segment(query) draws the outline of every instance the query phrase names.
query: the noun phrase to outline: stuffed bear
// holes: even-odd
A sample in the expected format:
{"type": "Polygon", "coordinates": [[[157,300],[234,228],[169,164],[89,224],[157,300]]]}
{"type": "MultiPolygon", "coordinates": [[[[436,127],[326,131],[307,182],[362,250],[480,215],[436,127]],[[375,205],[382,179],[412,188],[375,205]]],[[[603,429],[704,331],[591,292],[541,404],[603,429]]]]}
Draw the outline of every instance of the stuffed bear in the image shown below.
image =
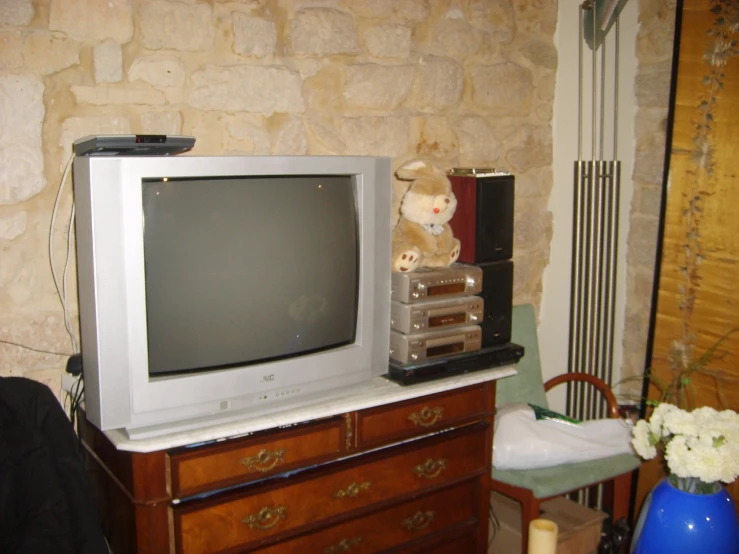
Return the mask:
{"type": "Polygon", "coordinates": [[[446,267],[456,261],[460,252],[460,241],[453,236],[453,232],[448,223],[456,209],[457,201],[452,191],[450,182],[444,172],[434,165],[424,160],[411,160],[399,168],[395,174],[398,179],[411,182],[401,200],[399,209],[400,216],[393,230],[392,269],[396,272],[408,272],[423,267],[446,267]]]}

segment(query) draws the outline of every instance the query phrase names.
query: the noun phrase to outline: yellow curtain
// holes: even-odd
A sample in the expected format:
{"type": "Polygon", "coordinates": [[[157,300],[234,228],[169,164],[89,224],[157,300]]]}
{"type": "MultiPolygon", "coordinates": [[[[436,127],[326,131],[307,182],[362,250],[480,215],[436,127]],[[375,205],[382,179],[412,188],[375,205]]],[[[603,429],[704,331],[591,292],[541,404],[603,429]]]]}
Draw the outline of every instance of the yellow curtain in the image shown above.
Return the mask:
{"type": "MultiPolygon", "coordinates": [[[[653,374],[664,384],[703,358],[702,370],[687,374],[689,385],[679,399],[683,407],[711,406],[739,411],[739,331],[719,340],[739,326],[739,50],[735,42],[739,40],[739,3],[735,0],[685,0],[678,8],[682,14],[671,139],[663,237],[651,365],[653,374]]],[[[647,493],[663,475],[661,463],[647,463],[640,473],[637,500],[638,508],[647,493]]],[[[728,487],[735,500],[739,499],[739,482],[728,487]]],[[[656,386],[651,386],[648,396],[653,399],[660,397],[656,386]]]]}

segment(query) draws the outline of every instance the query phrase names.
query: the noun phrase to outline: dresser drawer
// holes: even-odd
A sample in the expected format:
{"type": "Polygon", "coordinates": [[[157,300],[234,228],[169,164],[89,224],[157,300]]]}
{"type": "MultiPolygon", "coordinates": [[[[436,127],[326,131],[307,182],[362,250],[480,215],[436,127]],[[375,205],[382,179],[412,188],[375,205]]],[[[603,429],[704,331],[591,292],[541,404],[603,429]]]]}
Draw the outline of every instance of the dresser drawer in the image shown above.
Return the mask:
{"type": "Polygon", "coordinates": [[[223,552],[237,552],[247,546],[255,547],[263,540],[285,532],[294,532],[304,526],[317,526],[322,520],[348,516],[376,503],[386,502],[456,482],[485,472],[485,449],[487,424],[482,423],[365,455],[360,460],[350,459],[323,467],[312,476],[296,476],[285,485],[261,483],[226,498],[194,501],[173,507],[176,550],[181,554],[199,554],[223,552]]]}
{"type": "Polygon", "coordinates": [[[477,534],[478,530],[476,525],[473,523],[460,529],[458,529],[435,536],[410,546],[390,550],[385,554],[472,554],[480,551],[477,546],[478,542],[477,534]]]}
{"type": "Polygon", "coordinates": [[[299,467],[303,467],[337,457],[345,448],[345,423],[340,417],[320,422],[273,432],[261,439],[257,436],[230,441],[226,443],[179,450],[169,455],[171,492],[173,498],[182,498],[248,481],[299,467]]]}
{"type": "Polygon", "coordinates": [[[454,526],[478,521],[477,506],[477,479],[416,499],[388,509],[263,549],[257,550],[259,554],[335,554],[341,553],[360,554],[375,553],[410,542],[454,526]]]}
{"type": "Polygon", "coordinates": [[[424,434],[446,428],[484,416],[486,410],[485,387],[481,385],[418,399],[361,411],[358,415],[357,426],[357,447],[362,448],[424,434]]]}

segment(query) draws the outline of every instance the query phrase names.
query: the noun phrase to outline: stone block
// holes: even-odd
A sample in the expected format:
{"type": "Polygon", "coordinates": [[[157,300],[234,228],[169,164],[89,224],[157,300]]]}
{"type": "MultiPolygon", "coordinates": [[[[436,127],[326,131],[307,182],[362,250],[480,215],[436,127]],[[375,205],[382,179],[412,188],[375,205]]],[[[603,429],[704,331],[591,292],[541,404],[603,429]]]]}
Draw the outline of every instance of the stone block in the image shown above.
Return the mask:
{"type": "Polygon", "coordinates": [[[227,130],[227,124],[230,117],[219,112],[206,112],[198,110],[186,110],[183,114],[183,134],[194,136],[197,140],[195,147],[198,155],[222,155],[226,150],[226,144],[229,136],[227,130]]]}
{"type": "Polygon", "coordinates": [[[89,41],[111,39],[119,43],[129,42],[133,36],[133,19],[132,0],[55,0],[50,3],[49,29],[53,31],[60,31],[75,39],[82,41],[89,41]]]}
{"type": "Polygon", "coordinates": [[[470,4],[470,14],[469,18],[472,24],[491,34],[492,41],[498,44],[507,44],[511,43],[517,34],[516,15],[513,7],[512,0],[502,0],[491,2],[484,0],[476,0],[470,4]]]}
{"type": "Polygon", "coordinates": [[[656,252],[656,248],[659,224],[658,214],[647,216],[636,215],[632,215],[628,238],[628,265],[635,264],[642,267],[654,267],[656,252]]]}
{"type": "Polygon", "coordinates": [[[500,158],[500,143],[487,119],[476,116],[469,116],[456,122],[454,128],[458,139],[460,155],[460,166],[475,166],[486,167],[495,166],[500,158]]]}
{"type": "Polygon", "coordinates": [[[674,21],[670,21],[669,23],[652,20],[641,27],[637,36],[636,47],[639,64],[652,64],[671,60],[673,53],[674,21]]]}
{"type": "Polygon", "coordinates": [[[9,241],[14,239],[23,234],[26,230],[28,217],[27,216],[27,211],[23,210],[7,214],[0,212],[0,239],[9,241]]]}
{"type": "Polygon", "coordinates": [[[122,50],[120,44],[112,40],[108,40],[97,44],[93,47],[93,62],[95,81],[97,83],[114,83],[122,81],[123,75],[123,71],[122,50]]]}
{"type": "Polygon", "coordinates": [[[272,154],[277,155],[306,155],[308,152],[308,147],[305,128],[301,119],[297,117],[292,116],[287,118],[280,127],[273,132],[272,145],[272,154]]]}
{"type": "Polygon", "coordinates": [[[515,219],[522,221],[520,225],[514,227],[514,251],[542,251],[548,249],[553,234],[553,215],[548,209],[548,198],[542,197],[517,198],[515,205],[515,219]]]}
{"type": "Polygon", "coordinates": [[[240,13],[233,13],[234,51],[241,55],[263,58],[274,54],[277,42],[277,33],[275,23],[269,20],[240,13]]]}
{"type": "Polygon", "coordinates": [[[0,25],[19,26],[27,25],[32,20],[34,13],[33,0],[3,0],[0,3],[0,25]]]}
{"type": "Polygon", "coordinates": [[[182,117],[180,113],[176,111],[157,111],[143,112],[140,117],[142,129],[143,133],[150,134],[159,134],[178,135],[182,134],[181,130],[182,126],[182,117]]]}
{"type": "Polygon", "coordinates": [[[185,69],[184,64],[180,59],[175,57],[154,56],[135,58],[128,71],[128,81],[133,82],[139,79],[144,81],[153,86],[162,87],[180,87],[184,85],[185,81],[185,69]]]}
{"type": "Polygon", "coordinates": [[[327,124],[314,118],[308,118],[305,122],[307,137],[313,139],[313,141],[318,147],[321,153],[330,154],[340,154],[346,151],[346,144],[338,131],[330,125],[327,124]]]}
{"type": "Polygon", "coordinates": [[[634,86],[637,103],[640,107],[660,107],[669,105],[669,97],[671,78],[671,61],[667,61],[641,68],[636,77],[634,86]]]}
{"type": "Polygon", "coordinates": [[[483,41],[483,34],[477,29],[471,26],[468,21],[460,19],[448,19],[441,22],[438,27],[430,50],[435,54],[450,57],[462,61],[471,57],[480,51],[483,41]]]}
{"type": "Polygon", "coordinates": [[[371,18],[385,18],[391,16],[395,9],[398,0],[346,0],[347,5],[356,13],[361,16],[371,18]]]}
{"type": "Polygon", "coordinates": [[[662,186],[652,184],[641,187],[639,194],[639,202],[636,211],[641,214],[650,215],[659,214],[662,203],[662,186]]]}
{"type": "Polygon", "coordinates": [[[557,50],[554,44],[550,42],[546,42],[538,40],[530,40],[523,44],[520,50],[522,55],[537,66],[553,70],[557,68],[558,62],[558,57],[557,50]]]}
{"type": "Polygon", "coordinates": [[[347,82],[344,96],[349,104],[361,108],[387,110],[394,110],[405,100],[409,93],[413,84],[415,73],[413,66],[408,65],[396,66],[385,66],[374,64],[358,64],[347,67],[347,82]]]}
{"type": "Polygon", "coordinates": [[[128,104],[151,105],[165,105],[165,95],[160,91],[147,88],[133,87],[119,87],[103,85],[93,86],[73,85],[70,88],[78,104],[88,104],[104,106],[111,105],[124,105],[128,104]]]}
{"type": "Polygon", "coordinates": [[[418,77],[415,89],[414,105],[421,111],[432,111],[441,110],[458,105],[461,100],[464,86],[464,70],[460,63],[450,58],[426,56],[419,61],[418,68],[418,77]]]}
{"type": "Polygon", "coordinates": [[[43,75],[49,75],[79,63],[80,42],[63,37],[56,36],[47,31],[34,31],[26,36],[23,49],[23,58],[26,66],[43,75]]]}
{"type": "Polygon", "coordinates": [[[417,117],[413,119],[413,128],[415,136],[415,150],[418,157],[434,160],[442,167],[450,168],[454,166],[458,158],[459,148],[457,137],[447,117],[428,115],[430,116],[417,117]]]}
{"type": "Polygon", "coordinates": [[[305,109],[301,91],[302,80],[299,74],[285,67],[279,66],[251,66],[247,65],[229,66],[208,65],[203,69],[196,72],[191,77],[193,88],[187,99],[187,104],[196,109],[237,112],[241,111],[264,114],[281,113],[301,113],[305,109]]]}
{"type": "Polygon", "coordinates": [[[238,114],[235,118],[230,119],[227,124],[228,135],[226,145],[228,152],[237,152],[258,155],[269,155],[271,152],[271,144],[270,137],[265,125],[264,118],[260,116],[238,114]]]}
{"type": "Polygon", "coordinates": [[[396,16],[401,19],[413,22],[418,22],[426,20],[429,16],[430,12],[430,0],[397,0],[395,11],[396,16]]]}
{"type": "Polygon", "coordinates": [[[346,153],[354,155],[387,156],[396,157],[408,150],[409,134],[410,128],[408,120],[401,117],[393,116],[391,117],[368,117],[346,118],[341,121],[341,134],[346,145],[346,153]]]}
{"type": "Polygon", "coordinates": [[[5,69],[12,69],[21,68],[23,64],[23,37],[19,31],[9,30],[0,30],[0,70],[5,69]]]}
{"type": "Polygon", "coordinates": [[[545,198],[549,198],[553,185],[553,174],[551,168],[547,167],[540,168],[528,169],[515,174],[515,192],[516,198],[530,198],[534,197],[545,198]]]}
{"type": "Polygon", "coordinates": [[[476,106],[489,110],[492,115],[506,116],[507,117],[528,115],[531,108],[531,97],[533,88],[533,79],[531,71],[512,62],[504,62],[494,65],[480,65],[469,68],[468,72],[472,86],[472,100],[476,106]]]}
{"type": "Polygon", "coordinates": [[[649,145],[643,144],[638,145],[635,157],[634,166],[633,177],[635,181],[639,181],[643,184],[660,185],[664,177],[664,144],[654,143],[649,145]]]}
{"type": "MultiPolygon", "coordinates": [[[[65,367],[66,359],[71,353],[71,343],[61,315],[51,315],[42,311],[32,316],[12,317],[5,315],[0,320],[0,336],[19,345],[23,345],[45,352],[39,352],[17,346],[9,345],[0,343],[0,375],[11,376],[24,376],[29,373],[46,369],[65,367]],[[62,355],[55,355],[51,353],[59,353],[62,355]]],[[[77,325],[76,313],[72,315],[72,323],[75,329],[77,325]]]]}
{"type": "Polygon", "coordinates": [[[165,0],[153,0],[142,4],[139,11],[141,31],[141,42],[145,47],[153,50],[168,49],[190,52],[210,50],[214,42],[214,28],[211,6],[205,3],[191,4],[165,0]]]}
{"type": "Polygon", "coordinates": [[[290,40],[292,49],[295,53],[307,55],[358,54],[361,50],[353,17],[349,14],[335,9],[327,8],[306,8],[296,13],[291,21],[290,34],[290,40]]]}
{"type": "Polygon", "coordinates": [[[550,166],[553,160],[552,132],[549,126],[520,125],[515,132],[506,142],[508,153],[505,158],[513,168],[515,172],[539,167],[550,166]]]}
{"type": "Polygon", "coordinates": [[[29,74],[0,75],[0,119],[2,126],[0,133],[0,204],[11,204],[21,202],[38,194],[46,185],[42,144],[42,126],[45,113],[45,107],[43,101],[44,85],[38,76],[29,74]]]}
{"type": "Polygon", "coordinates": [[[409,56],[411,48],[411,28],[403,25],[391,24],[384,25],[374,25],[364,30],[362,37],[367,50],[372,56],[380,58],[399,58],[404,59],[409,56]]]}

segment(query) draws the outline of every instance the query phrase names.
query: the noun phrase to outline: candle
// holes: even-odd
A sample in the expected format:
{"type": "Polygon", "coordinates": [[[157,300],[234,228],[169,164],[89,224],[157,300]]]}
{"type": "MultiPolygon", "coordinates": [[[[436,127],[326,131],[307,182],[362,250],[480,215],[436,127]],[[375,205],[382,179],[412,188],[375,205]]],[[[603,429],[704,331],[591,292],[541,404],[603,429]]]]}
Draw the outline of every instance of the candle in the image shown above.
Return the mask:
{"type": "Polygon", "coordinates": [[[528,554],[556,554],[557,548],[557,541],[558,527],[556,523],[550,520],[544,519],[535,519],[530,522],[529,527],[528,550],[528,554]]]}

